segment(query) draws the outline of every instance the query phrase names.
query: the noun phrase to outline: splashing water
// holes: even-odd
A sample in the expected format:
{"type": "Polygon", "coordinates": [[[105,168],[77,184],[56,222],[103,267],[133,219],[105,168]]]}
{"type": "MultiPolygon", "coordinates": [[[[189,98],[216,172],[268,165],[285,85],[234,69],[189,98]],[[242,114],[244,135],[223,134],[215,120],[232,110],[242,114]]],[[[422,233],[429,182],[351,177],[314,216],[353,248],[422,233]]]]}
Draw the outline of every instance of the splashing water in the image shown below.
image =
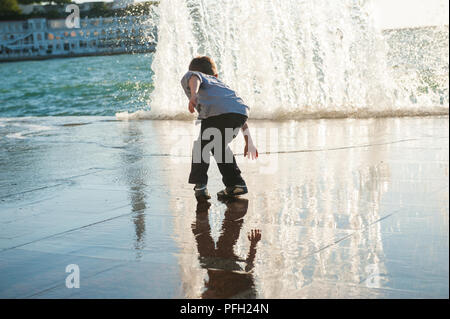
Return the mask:
{"type": "MultiPolygon", "coordinates": [[[[152,66],[155,88],[151,97],[151,110],[130,114],[126,112],[117,114],[118,119],[140,118],[163,119],[193,119],[192,115],[187,112],[187,100],[180,86],[180,80],[193,56],[209,55],[216,61],[221,79],[238,93],[251,108],[250,117],[257,119],[290,119],[340,117],[400,116],[413,115],[448,114],[448,50],[436,54],[439,73],[439,89],[436,89],[435,79],[425,82],[422,75],[433,68],[422,68],[416,73],[406,68],[402,73],[388,61],[388,54],[398,57],[391,49],[399,43],[392,43],[392,33],[383,35],[374,25],[372,2],[368,0],[327,1],[323,0],[263,0],[259,1],[221,0],[167,0],[160,3],[158,10],[158,43],[152,66]]],[[[448,44],[448,25],[446,30],[448,44]]]]}

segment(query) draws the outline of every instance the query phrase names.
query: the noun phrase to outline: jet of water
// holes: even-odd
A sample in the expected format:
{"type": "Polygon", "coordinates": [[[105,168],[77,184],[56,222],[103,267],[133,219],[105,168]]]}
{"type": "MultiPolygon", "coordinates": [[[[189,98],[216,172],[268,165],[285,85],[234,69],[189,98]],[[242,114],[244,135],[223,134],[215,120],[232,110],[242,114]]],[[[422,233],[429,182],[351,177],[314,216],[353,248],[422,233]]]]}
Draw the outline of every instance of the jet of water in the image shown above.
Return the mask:
{"type": "Polygon", "coordinates": [[[151,96],[151,110],[142,117],[169,119],[192,119],[192,115],[187,112],[187,100],[180,86],[180,81],[193,57],[199,55],[209,55],[216,61],[221,79],[238,93],[251,108],[250,117],[258,119],[289,119],[339,117],[359,117],[434,114],[448,114],[448,88],[445,97],[439,97],[416,99],[411,98],[411,83],[399,83],[388,61],[389,46],[381,31],[375,27],[372,0],[347,0],[337,1],[315,0],[267,0],[251,1],[229,0],[166,0],[160,2],[158,9],[158,43],[152,65],[155,88],[151,96]]]}

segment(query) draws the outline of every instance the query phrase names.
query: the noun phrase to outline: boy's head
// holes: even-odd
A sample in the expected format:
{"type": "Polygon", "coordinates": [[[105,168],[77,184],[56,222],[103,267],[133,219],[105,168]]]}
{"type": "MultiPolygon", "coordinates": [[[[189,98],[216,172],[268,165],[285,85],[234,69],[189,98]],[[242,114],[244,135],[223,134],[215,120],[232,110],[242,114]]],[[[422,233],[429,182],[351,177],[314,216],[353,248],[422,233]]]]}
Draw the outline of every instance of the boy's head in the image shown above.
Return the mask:
{"type": "Polygon", "coordinates": [[[190,62],[189,69],[191,71],[196,71],[200,72],[217,77],[218,75],[217,68],[215,63],[210,57],[206,56],[200,56],[195,58],[190,62]]]}

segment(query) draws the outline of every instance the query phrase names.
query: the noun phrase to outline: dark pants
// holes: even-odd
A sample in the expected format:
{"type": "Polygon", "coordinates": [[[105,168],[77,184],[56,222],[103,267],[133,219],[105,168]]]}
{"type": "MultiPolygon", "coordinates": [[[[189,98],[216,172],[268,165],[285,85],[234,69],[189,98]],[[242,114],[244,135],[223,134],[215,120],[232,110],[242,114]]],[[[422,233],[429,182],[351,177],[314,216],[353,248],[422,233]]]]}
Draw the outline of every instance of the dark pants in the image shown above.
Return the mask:
{"type": "Polygon", "coordinates": [[[228,113],[201,120],[201,129],[199,139],[194,142],[192,158],[191,171],[189,178],[189,183],[194,184],[207,184],[208,178],[207,173],[209,166],[210,152],[213,154],[221,174],[223,183],[227,186],[241,185],[245,185],[245,181],[241,178],[241,172],[237,165],[234,155],[228,145],[237,135],[241,127],[245,124],[247,117],[243,115],[235,113],[228,113]]]}

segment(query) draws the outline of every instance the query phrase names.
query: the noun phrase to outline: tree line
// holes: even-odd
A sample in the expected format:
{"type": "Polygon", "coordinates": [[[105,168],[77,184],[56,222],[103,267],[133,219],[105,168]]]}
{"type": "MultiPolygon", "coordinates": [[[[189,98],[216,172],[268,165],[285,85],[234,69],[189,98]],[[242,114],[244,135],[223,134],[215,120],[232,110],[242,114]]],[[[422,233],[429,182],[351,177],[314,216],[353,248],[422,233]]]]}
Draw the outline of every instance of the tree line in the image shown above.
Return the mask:
{"type": "Polygon", "coordinates": [[[39,4],[45,2],[51,4],[61,5],[73,2],[70,0],[50,0],[45,1],[41,0],[0,0],[0,19],[2,20],[17,19],[21,19],[25,18],[32,17],[32,14],[28,15],[22,14],[19,4],[25,5],[34,4],[39,4]]]}

